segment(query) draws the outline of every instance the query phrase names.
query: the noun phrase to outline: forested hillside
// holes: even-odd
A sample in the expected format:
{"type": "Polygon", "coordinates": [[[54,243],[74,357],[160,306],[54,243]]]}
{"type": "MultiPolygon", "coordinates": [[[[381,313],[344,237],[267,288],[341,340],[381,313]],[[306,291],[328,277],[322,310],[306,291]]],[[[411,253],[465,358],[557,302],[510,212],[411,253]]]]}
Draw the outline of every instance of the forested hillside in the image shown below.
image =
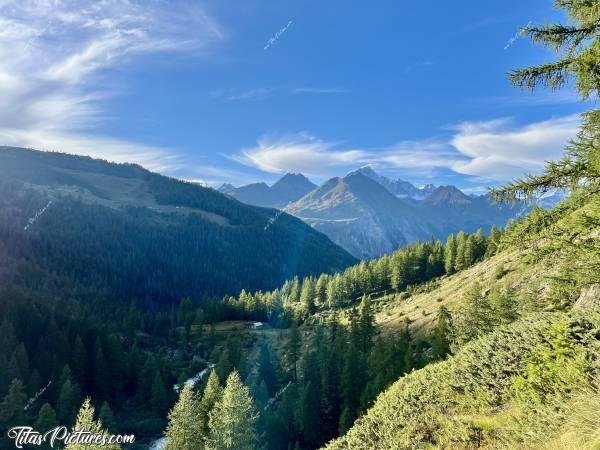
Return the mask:
{"type": "Polygon", "coordinates": [[[151,303],[172,303],[188,296],[195,298],[237,293],[243,288],[255,290],[273,288],[295,275],[317,274],[339,270],[354,262],[351,256],[297,219],[273,210],[248,206],[206,188],[157,175],[133,165],[118,165],[82,157],[3,147],[0,151],[0,203],[0,251],[4,260],[13,262],[0,273],[6,280],[47,289],[59,288],[96,290],[113,298],[128,301],[135,299],[151,303]]]}

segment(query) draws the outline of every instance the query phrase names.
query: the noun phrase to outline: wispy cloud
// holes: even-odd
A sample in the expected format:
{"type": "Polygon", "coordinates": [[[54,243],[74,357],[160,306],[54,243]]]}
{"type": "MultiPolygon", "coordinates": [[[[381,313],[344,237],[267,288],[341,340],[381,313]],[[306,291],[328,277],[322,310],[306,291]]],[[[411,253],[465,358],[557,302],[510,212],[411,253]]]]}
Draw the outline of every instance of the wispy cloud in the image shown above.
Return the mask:
{"type": "Polygon", "coordinates": [[[173,4],[160,1],[80,0],[5,0],[0,2],[0,132],[0,143],[11,145],[58,150],[92,155],[114,160],[124,158],[154,168],[171,167],[174,161],[167,150],[97,135],[95,128],[104,117],[103,101],[115,94],[106,85],[104,76],[137,56],[157,52],[198,52],[225,38],[221,26],[200,6],[177,1],[173,4]]]}
{"type": "Polygon", "coordinates": [[[323,141],[305,133],[281,137],[265,136],[259,140],[256,147],[244,150],[238,154],[232,155],[231,159],[248,166],[255,167],[263,171],[272,173],[301,172],[308,175],[324,176],[341,167],[347,167],[355,164],[369,161],[370,154],[362,150],[346,149],[336,149],[336,143],[323,141]]]}
{"type": "Polygon", "coordinates": [[[452,169],[459,173],[478,177],[483,179],[504,181],[521,175],[525,172],[536,172],[540,170],[546,161],[557,159],[562,155],[565,145],[575,136],[580,125],[580,115],[567,116],[520,126],[515,126],[512,119],[502,119],[484,122],[469,122],[459,125],[456,133],[449,143],[468,159],[451,164],[452,169]]]}
{"type": "Polygon", "coordinates": [[[518,126],[512,118],[506,118],[477,122],[465,122],[451,128],[449,135],[420,140],[403,141],[381,148],[365,149],[345,148],[339,143],[322,140],[305,133],[281,137],[266,136],[260,139],[256,146],[229,157],[237,162],[270,173],[301,172],[310,175],[323,177],[337,175],[341,172],[361,165],[372,164],[383,170],[406,170],[413,174],[432,176],[442,172],[464,175],[476,182],[503,182],[530,172],[540,171],[546,161],[560,158],[565,146],[576,134],[581,121],[577,114],[518,126]]]}

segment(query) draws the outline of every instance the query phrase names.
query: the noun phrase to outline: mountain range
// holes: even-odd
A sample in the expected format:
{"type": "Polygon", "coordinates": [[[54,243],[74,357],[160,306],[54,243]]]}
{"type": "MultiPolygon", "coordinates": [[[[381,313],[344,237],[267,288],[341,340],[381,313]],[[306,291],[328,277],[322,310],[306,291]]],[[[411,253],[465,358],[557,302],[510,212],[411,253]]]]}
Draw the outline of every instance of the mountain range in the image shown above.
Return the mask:
{"type": "Polygon", "coordinates": [[[283,208],[291,202],[295,201],[318,187],[302,174],[288,173],[271,186],[263,182],[250,184],[237,188],[227,183],[221,186],[218,191],[233,197],[242,202],[249,204],[268,207],[283,208]]]}
{"type": "Polygon", "coordinates": [[[369,165],[349,173],[344,177],[331,178],[318,187],[310,190],[312,183],[301,174],[288,174],[271,187],[263,183],[234,188],[230,185],[224,185],[219,190],[240,200],[253,204],[266,204],[277,207],[286,206],[284,211],[301,219],[326,235],[333,241],[359,259],[375,258],[417,240],[444,239],[449,235],[460,231],[473,232],[481,228],[487,233],[492,225],[502,226],[525,210],[525,205],[518,203],[512,206],[493,204],[488,195],[469,196],[454,186],[438,186],[428,184],[421,188],[402,180],[391,180],[379,174],[369,165]],[[281,182],[294,187],[287,190],[285,198],[279,194],[281,182]],[[260,192],[266,193],[262,198],[260,192]]]}

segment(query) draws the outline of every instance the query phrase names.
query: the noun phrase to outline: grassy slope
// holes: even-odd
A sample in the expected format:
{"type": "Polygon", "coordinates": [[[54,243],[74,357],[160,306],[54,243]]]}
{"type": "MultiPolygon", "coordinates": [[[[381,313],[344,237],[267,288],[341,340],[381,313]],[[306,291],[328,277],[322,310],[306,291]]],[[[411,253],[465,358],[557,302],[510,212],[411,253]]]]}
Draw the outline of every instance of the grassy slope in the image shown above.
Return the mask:
{"type": "MultiPolygon", "coordinates": [[[[550,324],[559,320],[573,320],[573,316],[592,318],[596,329],[600,328],[600,313],[581,307],[569,313],[533,313],[525,315],[515,323],[481,338],[462,348],[459,353],[443,362],[431,364],[402,378],[379,396],[375,404],[346,435],[327,445],[329,449],[443,448],[598,448],[598,406],[588,401],[577,407],[584,398],[599,398],[596,393],[559,401],[558,408],[570,417],[566,422],[548,411],[540,411],[539,424],[525,420],[528,416],[510,396],[513,377],[521,372],[528,358],[546,338],[542,335],[550,324]],[[527,433],[527,442],[521,439],[527,433]]],[[[436,310],[443,304],[452,310],[459,306],[464,292],[477,280],[487,288],[497,281],[495,274],[500,267],[507,270],[501,281],[510,283],[518,292],[533,290],[540,296],[548,285],[547,277],[553,274],[559,263],[555,254],[534,262],[527,257],[527,244],[519,249],[509,249],[464,271],[442,279],[429,290],[404,299],[400,296],[390,295],[377,300],[377,322],[384,333],[394,333],[408,318],[414,331],[426,330],[434,323],[436,310]]],[[[589,209],[589,205],[574,206],[559,222],[565,223],[589,209]]]]}
{"type": "MultiPolygon", "coordinates": [[[[536,313],[468,344],[455,356],[445,361],[429,365],[402,378],[379,396],[375,404],[354,426],[345,436],[329,444],[328,449],[363,449],[464,448],[536,448],[543,441],[542,432],[547,431],[537,427],[547,425],[551,432],[559,417],[544,409],[536,419],[527,415],[513,399],[511,392],[514,377],[523,370],[529,356],[536,352],[550,325],[568,317],[566,313],[536,313]]],[[[563,432],[557,427],[554,438],[559,442],[563,435],[579,428],[581,423],[597,422],[597,410],[589,406],[595,417],[578,420],[563,432]]],[[[567,318],[574,324],[585,316],[597,329],[600,325],[600,314],[578,313],[567,318]]],[[[561,447],[566,448],[593,448],[589,447],[561,447]]],[[[578,435],[577,439],[584,439],[584,435],[578,435]]]]}

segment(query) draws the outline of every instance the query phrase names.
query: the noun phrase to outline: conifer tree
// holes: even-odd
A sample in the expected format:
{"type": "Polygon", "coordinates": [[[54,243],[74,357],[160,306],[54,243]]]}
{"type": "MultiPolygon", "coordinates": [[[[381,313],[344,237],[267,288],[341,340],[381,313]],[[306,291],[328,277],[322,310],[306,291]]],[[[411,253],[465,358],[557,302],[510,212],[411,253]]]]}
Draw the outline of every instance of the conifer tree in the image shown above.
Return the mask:
{"type": "Polygon", "coordinates": [[[300,426],[304,440],[310,448],[316,448],[320,445],[321,429],[322,395],[322,378],[318,359],[316,352],[312,351],[307,354],[304,366],[303,383],[303,388],[301,392],[299,405],[300,411],[300,426]]]}
{"type": "Polygon", "coordinates": [[[448,237],[448,238],[444,248],[444,266],[446,274],[450,274],[454,272],[456,263],[456,240],[453,234],[448,237]]]}
{"type": "Polygon", "coordinates": [[[438,311],[435,326],[432,333],[432,357],[435,359],[443,359],[450,351],[450,347],[452,328],[452,318],[446,307],[441,306],[438,311]]]}
{"type": "Polygon", "coordinates": [[[499,324],[507,324],[512,322],[518,318],[518,304],[515,291],[507,285],[502,287],[496,283],[491,289],[489,295],[489,303],[493,313],[495,322],[499,324]]]}
{"type": "Polygon", "coordinates": [[[456,253],[455,270],[458,271],[462,270],[467,267],[466,254],[466,250],[467,238],[466,234],[461,230],[457,235],[456,242],[456,253]]]}
{"type": "Polygon", "coordinates": [[[98,415],[100,421],[110,433],[116,431],[116,425],[113,412],[108,402],[104,401],[101,406],[99,413],[99,417],[98,415]]]}
{"type": "Polygon", "coordinates": [[[487,247],[485,253],[485,257],[489,257],[495,255],[497,251],[500,240],[501,234],[498,228],[494,224],[491,228],[489,237],[487,241],[487,247]]]}
{"type": "Polygon", "coordinates": [[[25,425],[28,423],[29,417],[28,410],[25,408],[27,399],[23,382],[19,379],[14,379],[10,384],[8,392],[0,404],[0,428],[6,430],[12,426],[25,425]]]}
{"type": "Polygon", "coordinates": [[[203,449],[205,444],[202,431],[201,412],[200,403],[190,384],[184,384],[179,396],[178,400],[169,413],[167,429],[165,435],[167,442],[166,450],[199,450],[203,449]]]}
{"type": "Polygon", "coordinates": [[[488,300],[483,293],[482,283],[476,282],[469,288],[465,294],[459,314],[457,326],[457,336],[459,345],[465,343],[480,335],[490,331],[493,323],[493,312],[488,300]]]}
{"type": "Polygon", "coordinates": [[[264,380],[270,395],[273,395],[276,391],[277,386],[278,372],[272,360],[273,358],[272,354],[265,340],[263,341],[260,348],[258,363],[258,378],[264,380]]]}
{"type": "Polygon", "coordinates": [[[160,371],[156,371],[156,375],[152,385],[150,403],[156,412],[160,412],[168,406],[168,400],[169,400],[165,384],[161,375],[160,371]]]}
{"type": "Polygon", "coordinates": [[[484,257],[486,250],[486,239],[481,228],[473,235],[474,251],[474,261],[480,261],[484,257]]]}
{"type": "Polygon", "coordinates": [[[360,306],[360,314],[359,318],[360,330],[360,340],[361,350],[365,355],[370,351],[372,340],[376,333],[375,322],[375,316],[372,307],[372,303],[369,296],[363,295],[363,297],[360,306]]]}
{"type": "MultiPolygon", "coordinates": [[[[54,409],[52,407],[49,403],[44,403],[40,409],[38,415],[37,419],[33,426],[35,430],[43,434],[52,429],[59,426],[54,409]]],[[[46,450],[51,449],[50,442],[45,442],[39,448],[46,450]]]]}
{"type": "Polygon", "coordinates": [[[209,376],[200,404],[200,412],[201,432],[203,437],[207,439],[209,435],[209,416],[216,403],[221,399],[223,392],[219,382],[219,377],[213,368],[210,372],[209,376]]]}
{"type": "Polygon", "coordinates": [[[474,239],[474,235],[469,235],[466,241],[464,253],[464,261],[465,267],[469,267],[474,264],[477,258],[477,251],[476,244],[474,239]]]}
{"type": "Polygon", "coordinates": [[[317,303],[320,305],[324,305],[326,301],[327,297],[327,292],[328,276],[325,274],[321,274],[318,279],[316,286],[316,293],[315,291],[317,303]]]}
{"type": "Polygon", "coordinates": [[[56,407],[57,416],[62,424],[67,424],[72,423],[75,417],[77,405],[81,402],[81,392],[79,386],[68,378],[63,384],[60,390],[59,396],[57,400],[56,407]]]}
{"type": "Polygon", "coordinates": [[[288,298],[291,303],[297,303],[300,299],[301,289],[299,280],[297,276],[295,276],[291,284],[289,298],[288,298]]]}
{"type": "MultiPolygon", "coordinates": [[[[75,424],[72,429],[73,432],[78,431],[83,431],[91,433],[95,435],[108,435],[107,431],[103,429],[103,426],[100,420],[94,420],[95,410],[91,403],[90,399],[86,397],[78,413],[75,424]]],[[[116,444],[106,444],[106,445],[91,443],[68,443],[64,450],[99,450],[103,449],[112,450],[120,450],[120,446],[116,444]]]]}
{"type": "Polygon", "coordinates": [[[49,430],[59,425],[58,423],[55,411],[49,403],[44,403],[39,410],[38,417],[34,425],[34,429],[42,433],[44,433],[49,430]]]}
{"type": "Polygon", "coordinates": [[[237,371],[233,371],[228,377],[222,398],[217,402],[209,415],[209,425],[210,431],[209,448],[217,450],[227,449],[250,450],[256,448],[256,423],[259,415],[256,410],[248,388],[244,386],[237,371]]]}
{"type": "Polygon", "coordinates": [[[315,300],[316,293],[315,282],[311,277],[306,277],[303,282],[301,294],[300,299],[302,303],[305,314],[309,315],[313,315],[316,311],[315,300]]]}

